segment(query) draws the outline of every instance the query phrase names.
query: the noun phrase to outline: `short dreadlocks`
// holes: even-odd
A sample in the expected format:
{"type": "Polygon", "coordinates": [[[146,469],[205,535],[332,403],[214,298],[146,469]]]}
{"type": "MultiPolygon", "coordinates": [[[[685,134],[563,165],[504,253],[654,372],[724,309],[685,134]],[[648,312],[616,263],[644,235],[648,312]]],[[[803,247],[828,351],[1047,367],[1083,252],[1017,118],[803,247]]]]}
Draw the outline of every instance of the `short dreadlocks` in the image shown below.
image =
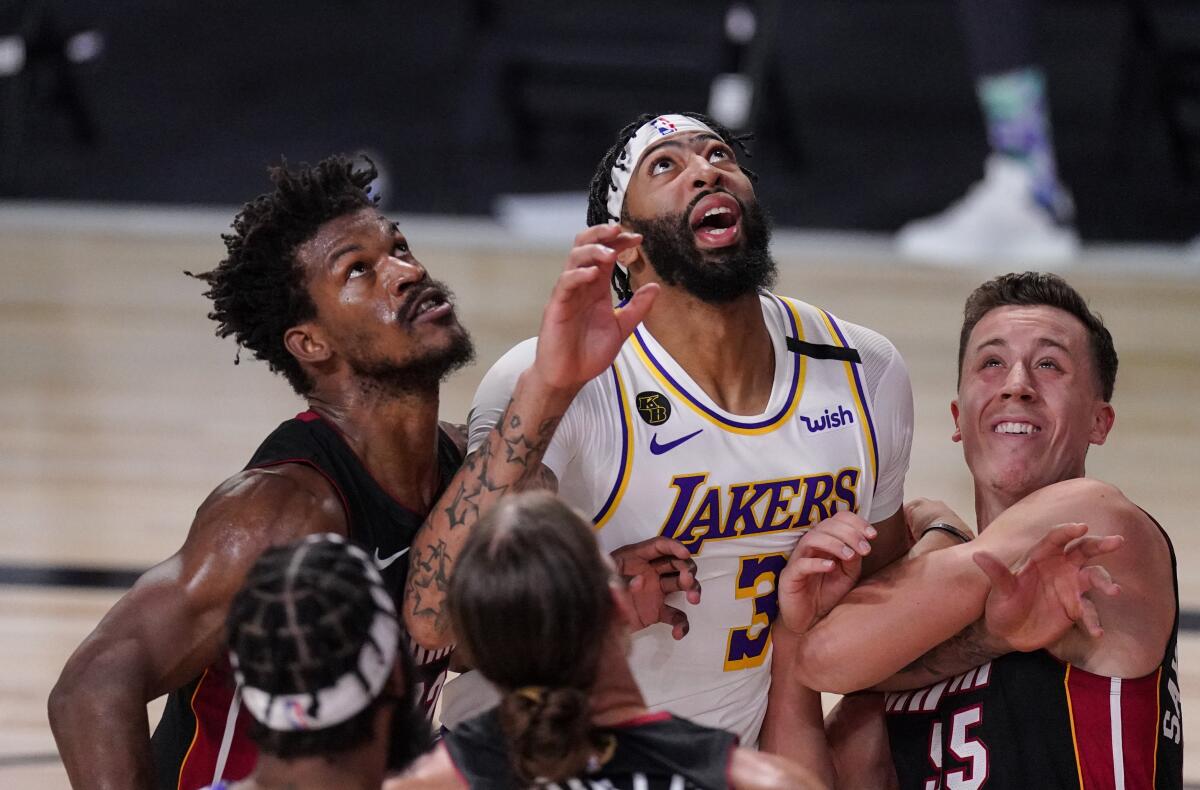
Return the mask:
{"type": "MultiPolygon", "coordinates": [[[[614,217],[609,213],[607,205],[609,193],[615,186],[612,179],[612,171],[626,145],[639,128],[660,115],[647,113],[642,115],[621,129],[614,144],[603,156],[590,182],[587,213],[587,225],[591,226],[619,221],[624,217],[614,217]]],[[[703,114],[692,112],[676,113],[677,114],[696,119],[716,132],[728,146],[739,148],[748,159],[751,154],[745,142],[754,138],[753,133],[737,134],[703,114]]],[[[627,274],[618,267],[613,267],[612,284],[619,298],[626,299],[633,297],[627,274]]],[[[757,174],[742,165],[741,170],[753,181],[757,181],[757,174]]],[[[637,164],[630,163],[629,168],[637,164]]]]}
{"type": "Polygon", "coordinates": [[[313,166],[302,164],[297,171],[288,170],[286,163],[268,169],[275,191],[258,196],[245,205],[233,221],[233,234],[222,234],[228,255],[212,270],[195,276],[210,286],[204,295],[213,300],[213,309],[207,316],[218,323],[216,334],[220,337],[234,336],[239,346],[249,349],[272,370],[283,374],[297,393],[303,396],[312,390],[312,382],[284,344],[284,333],[291,327],[316,316],[316,308],[306,288],[305,275],[294,258],[297,247],[313,237],[321,225],[333,219],[375,205],[365,190],[378,173],[372,162],[364,156],[366,167],[356,170],[352,161],[342,156],[332,156],[313,166]]]}

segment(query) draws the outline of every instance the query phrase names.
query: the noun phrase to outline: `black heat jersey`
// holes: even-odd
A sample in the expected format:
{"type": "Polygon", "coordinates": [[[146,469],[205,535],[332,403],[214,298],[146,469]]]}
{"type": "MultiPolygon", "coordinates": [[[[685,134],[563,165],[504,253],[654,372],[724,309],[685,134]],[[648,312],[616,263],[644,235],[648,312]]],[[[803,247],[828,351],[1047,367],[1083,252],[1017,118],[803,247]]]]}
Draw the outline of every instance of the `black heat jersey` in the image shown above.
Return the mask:
{"type": "MultiPolygon", "coordinates": [[[[615,736],[616,748],[611,758],[592,772],[570,779],[538,786],[540,790],[568,790],[600,788],[607,790],[724,790],[729,787],[728,768],[737,740],[732,733],[699,725],[663,712],[647,714],[603,731],[615,736]]],[[[493,708],[444,735],[443,740],[455,765],[472,790],[513,790],[523,787],[511,771],[497,710],[493,708]]]]}
{"type": "MultiPolygon", "coordinates": [[[[408,568],[407,551],[425,516],[399,504],[377,483],[333,424],[308,410],[281,424],[256,450],[246,469],[264,468],[286,464],[305,464],[322,474],[338,494],[344,508],[351,538],[372,553],[386,585],[398,601],[402,596],[408,568]]],[[[171,693],[152,741],[159,787],[163,790],[190,790],[204,787],[218,779],[237,780],[245,777],[253,769],[258,750],[248,736],[249,717],[238,705],[232,671],[227,659],[222,659],[186,686],[171,693]]],[[[409,642],[416,669],[417,695],[431,716],[445,676],[450,649],[427,651],[409,642]]],[[[439,430],[438,462],[440,478],[438,497],[461,465],[462,455],[451,438],[439,430]]]]}
{"type": "Polygon", "coordinates": [[[1043,651],[1010,654],[925,689],[885,694],[885,711],[893,758],[902,790],[1013,790],[1031,788],[1146,790],[1177,790],[1182,787],[1182,731],[1177,650],[1178,620],[1178,589],[1175,554],[1168,538],[1175,584],[1176,621],[1158,670],[1142,678],[1124,679],[1090,674],[1043,651]]]}

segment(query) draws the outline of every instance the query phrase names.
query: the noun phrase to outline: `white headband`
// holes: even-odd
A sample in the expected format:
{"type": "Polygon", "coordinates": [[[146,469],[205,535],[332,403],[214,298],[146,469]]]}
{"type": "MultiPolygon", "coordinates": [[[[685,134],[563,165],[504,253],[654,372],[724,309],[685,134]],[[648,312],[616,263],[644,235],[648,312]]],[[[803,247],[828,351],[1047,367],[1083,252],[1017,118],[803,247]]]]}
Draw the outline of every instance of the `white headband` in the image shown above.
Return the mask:
{"type": "Polygon", "coordinates": [[[657,117],[640,127],[626,144],[624,149],[617,159],[611,171],[612,186],[607,200],[607,208],[609,215],[619,219],[629,184],[642,156],[650,144],[662,138],[685,132],[706,132],[717,134],[712,129],[702,122],[687,116],[676,114],[671,114],[657,117]]]}
{"type": "Polygon", "coordinates": [[[393,600],[384,588],[381,576],[368,555],[356,546],[346,543],[340,535],[311,535],[303,542],[310,543],[328,541],[346,544],[347,551],[363,563],[376,611],[369,630],[370,639],[365,640],[358,658],[358,672],[347,671],[332,686],[315,691],[292,694],[276,694],[246,685],[235,654],[231,651],[230,657],[243,703],[254,718],[271,730],[286,732],[324,729],[345,722],[366,708],[378,697],[394,667],[399,647],[400,629],[393,600]],[[315,700],[317,704],[315,715],[308,714],[315,700]]]}

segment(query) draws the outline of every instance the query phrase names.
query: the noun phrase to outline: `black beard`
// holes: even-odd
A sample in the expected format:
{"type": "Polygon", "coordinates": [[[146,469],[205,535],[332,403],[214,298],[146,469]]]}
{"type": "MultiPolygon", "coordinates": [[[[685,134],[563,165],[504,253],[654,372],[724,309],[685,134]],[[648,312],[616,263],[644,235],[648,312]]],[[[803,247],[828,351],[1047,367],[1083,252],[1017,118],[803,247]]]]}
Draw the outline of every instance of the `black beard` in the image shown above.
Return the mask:
{"type": "MultiPolygon", "coordinates": [[[[436,393],[441,383],[452,373],[474,360],[474,348],[469,333],[451,316],[439,320],[455,322],[450,334],[450,343],[446,348],[435,351],[423,350],[424,354],[402,362],[378,357],[367,339],[359,339],[348,344],[353,351],[347,358],[348,364],[364,391],[379,392],[391,397],[436,393]]],[[[447,301],[453,302],[453,293],[440,281],[428,279],[423,284],[438,289],[447,301]]],[[[407,317],[412,299],[422,298],[423,289],[413,293],[400,308],[399,315],[407,317]]],[[[402,319],[398,316],[396,320],[406,327],[402,319]]]]}
{"type": "Polygon", "coordinates": [[[643,235],[642,245],[653,269],[664,284],[680,287],[706,303],[723,304],[775,284],[776,265],[769,253],[771,231],[768,218],[757,202],[742,206],[742,240],[735,247],[712,250],[701,250],[695,245],[694,232],[688,221],[692,208],[711,191],[697,196],[680,216],[662,216],[649,220],[633,220],[623,216],[622,224],[643,235]]]}
{"type": "Polygon", "coordinates": [[[450,345],[443,349],[401,364],[386,360],[357,357],[348,359],[349,366],[364,389],[372,391],[381,391],[390,396],[434,393],[448,376],[474,360],[474,346],[467,331],[458,326],[458,331],[453,333],[450,345]]]}

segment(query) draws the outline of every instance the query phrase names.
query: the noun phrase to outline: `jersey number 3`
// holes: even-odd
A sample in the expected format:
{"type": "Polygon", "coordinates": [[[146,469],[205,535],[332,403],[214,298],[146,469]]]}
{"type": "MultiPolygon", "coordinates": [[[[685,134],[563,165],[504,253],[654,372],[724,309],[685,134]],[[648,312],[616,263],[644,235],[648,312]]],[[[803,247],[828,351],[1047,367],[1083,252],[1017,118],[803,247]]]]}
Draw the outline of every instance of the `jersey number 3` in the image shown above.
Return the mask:
{"type": "Polygon", "coordinates": [[[787,555],[779,553],[741,557],[735,581],[735,595],[737,599],[753,598],[753,614],[749,626],[730,629],[724,671],[732,671],[756,667],[763,664],[770,644],[771,626],[778,612],[777,585],[779,576],[787,562],[787,555]]]}

